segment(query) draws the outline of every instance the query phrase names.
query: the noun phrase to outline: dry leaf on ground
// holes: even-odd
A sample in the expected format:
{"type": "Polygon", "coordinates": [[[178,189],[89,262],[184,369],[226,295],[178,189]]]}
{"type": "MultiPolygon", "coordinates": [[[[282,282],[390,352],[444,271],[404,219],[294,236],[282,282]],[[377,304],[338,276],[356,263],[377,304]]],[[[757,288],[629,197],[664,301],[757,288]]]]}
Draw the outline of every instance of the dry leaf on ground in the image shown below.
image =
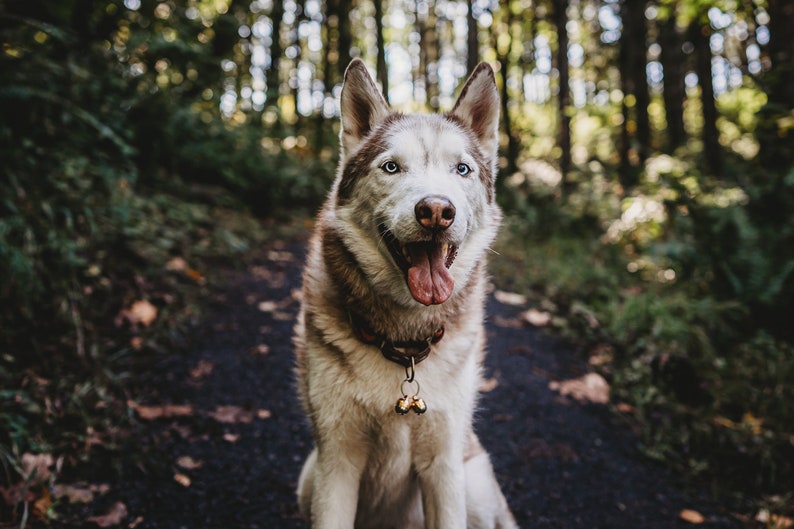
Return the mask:
{"type": "Polygon", "coordinates": [[[258,344],[250,349],[250,353],[260,355],[265,355],[269,353],[270,352],[270,348],[268,345],[264,344],[258,344]]]}
{"type": "Polygon", "coordinates": [[[238,406],[227,405],[225,406],[217,406],[214,412],[208,412],[208,416],[221,423],[229,424],[238,423],[250,423],[253,419],[253,413],[238,406]]]}
{"type": "Polygon", "coordinates": [[[494,293],[494,298],[499,302],[506,305],[519,306],[525,305],[527,301],[527,298],[521,294],[496,290],[494,293]]]}
{"type": "Polygon", "coordinates": [[[181,456],[176,460],[176,465],[186,470],[193,470],[201,468],[203,465],[203,461],[199,460],[196,460],[189,456],[181,456]]]}
{"type": "Polygon", "coordinates": [[[551,323],[552,317],[551,313],[531,308],[521,314],[522,318],[527,322],[536,327],[543,327],[548,325],[551,323]]]}
{"type": "Polygon", "coordinates": [[[240,440],[240,435],[238,434],[226,433],[223,436],[223,440],[224,440],[231,443],[235,443],[240,440]]]}
{"type": "Polygon", "coordinates": [[[278,303],[274,301],[262,301],[257,305],[258,310],[262,312],[272,312],[276,311],[279,307],[278,303]]]}
{"type": "Polygon", "coordinates": [[[495,377],[491,377],[482,381],[479,388],[480,392],[487,393],[492,391],[499,386],[499,381],[495,377]]]}
{"type": "Polygon", "coordinates": [[[174,480],[185,488],[190,487],[191,483],[190,479],[186,474],[176,473],[173,478],[174,480]]]}
{"type": "Polygon", "coordinates": [[[705,522],[705,518],[702,514],[697,511],[690,509],[683,509],[679,514],[680,519],[691,524],[700,524],[705,522]]]}
{"type": "Polygon", "coordinates": [[[128,403],[137,413],[142,420],[153,420],[161,418],[167,418],[191,416],[195,414],[193,407],[189,405],[172,405],[150,406],[142,405],[132,402],[128,403]]]}
{"type": "Polygon", "coordinates": [[[34,478],[36,483],[40,483],[46,481],[51,477],[52,473],[50,469],[53,465],[55,461],[52,455],[47,453],[36,454],[24,453],[21,459],[23,470],[23,476],[24,480],[29,481],[34,478]]]}
{"type": "Polygon", "coordinates": [[[121,524],[123,520],[128,514],[127,509],[125,504],[121,502],[115,502],[104,515],[88,517],[86,521],[94,523],[103,528],[113,527],[121,524]]]}
{"type": "Polygon", "coordinates": [[[159,310],[152,303],[147,300],[140,300],[133,303],[128,310],[123,312],[123,317],[133,324],[140,324],[147,327],[153,323],[157,316],[159,310]]]}
{"type": "Polygon", "coordinates": [[[214,363],[207,360],[201,360],[197,365],[190,370],[190,377],[194,379],[200,379],[205,377],[211,374],[214,369],[214,363]]]}
{"type": "Polygon", "coordinates": [[[90,485],[82,483],[84,484],[57,484],[52,487],[52,491],[55,498],[60,499],[66,498],[70,503],[89,503],[93,501],[95,492],[103,493],[100,488],[100,486],[90,485]]]}
{"type": "Polygon", "coordinates": [[[557,382],[553,381],[549,383],[549,388],[565,396],[570,396],[581,402],[587,402],[601,404],[605,404],[609,402],[609,384],[602,376],[596,373],[588,373],[581,377],[574,379],[557,382]]]}

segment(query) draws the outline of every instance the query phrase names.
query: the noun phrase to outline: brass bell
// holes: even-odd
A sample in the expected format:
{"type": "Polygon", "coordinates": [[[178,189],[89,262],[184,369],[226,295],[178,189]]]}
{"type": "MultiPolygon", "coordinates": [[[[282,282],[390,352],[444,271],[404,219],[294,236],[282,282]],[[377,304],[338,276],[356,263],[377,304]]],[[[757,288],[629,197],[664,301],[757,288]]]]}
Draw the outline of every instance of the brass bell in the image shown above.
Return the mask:
{"type": "Polygon", "coordinates": [[[406,396],[399,399],[398,400],[395,406],[395,412],[401,415],[407,414],[412,407],[413,403],[409,402],[408,397],[406,396]]]}
{"type": "Polygon", "coordinates": [[[416,414],[424,414],[427,410],[427,406],[424,400],[416,396],[414,396],[410,406],[416,414]]]}

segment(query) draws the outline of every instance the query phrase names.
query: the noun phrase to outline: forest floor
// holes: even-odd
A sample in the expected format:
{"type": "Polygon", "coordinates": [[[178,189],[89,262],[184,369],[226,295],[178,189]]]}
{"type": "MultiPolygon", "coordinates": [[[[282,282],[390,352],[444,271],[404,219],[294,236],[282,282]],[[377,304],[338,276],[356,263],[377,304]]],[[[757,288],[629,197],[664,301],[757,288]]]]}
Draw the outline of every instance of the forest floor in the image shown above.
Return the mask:
{"type": "MultiPolygon", "coordinates": [[[[164,355],[140,376],[137,412],[143,423],[137,454],[129,454],[124,483],[111,484],[110,491],[75,515],[85,521],[89,513],[99,514],[90,525],[174,529],[309,528],[298,514],[294,492],[302,463],[312,446],[309,429],[297,399],[293,371],[292,330],[299,303],[297,299],[305,244],[296,240],[276,243],[258,253],[246,269],[227,273],[227,286],[217,295],[204,323],[195,330],[192,350],[164,355]]],[[[589,366],[563,342],[530,325],[519,316],[527,307],[499,302],[492,295],[488,303],[488,353],[476,430],[490,454],[499,480],[520,527],[642,529],[687,527],[694,522],[704,527],[737,528],[743,525],[699,489],[687,485],[668,470],[640,455],[636,438],[621,419],[599,401],[605,388],[584,383],[589,366]]]]}

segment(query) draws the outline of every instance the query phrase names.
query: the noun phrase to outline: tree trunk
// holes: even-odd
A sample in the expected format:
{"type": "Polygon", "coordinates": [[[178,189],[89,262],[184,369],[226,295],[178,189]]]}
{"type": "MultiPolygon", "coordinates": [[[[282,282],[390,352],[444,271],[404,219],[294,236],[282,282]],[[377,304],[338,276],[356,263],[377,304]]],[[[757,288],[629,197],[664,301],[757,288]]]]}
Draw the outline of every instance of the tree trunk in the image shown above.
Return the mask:
{"type": "Polygon", "coordinates": [[[506,18],[507,37],[505,45],[500,47],[497,39],[495,46],[499,63],[502,78],[501,91],[501,115],[504,132],[508,140],[506,159],[507,163],[503,170],[508,174],[511,174],[517,170],[517,160],[519,153],[520,145],[513,130],[509,110],[509,92],[508,88],[509,70],[510,66],[509,61],[513,45],[512,28],[515,21],[515,17],[510,7],[510,0],[501,0],[501,7],[504,11],[506,18]]]}
{"type": "Polygon", "coordinates": [[[559,73],[558,115],[559,127],[558,144],[562,151],[560,159],[560,169],[562,176],[562,183],[563,193],[567,195],[571,191],[572,185],[569,179],[569,174],[571,166],[571,156],[570,117],[568,111],[570,104],[568,49],[569,40],[566,27],[567,23],[567,12],[568,0],[554,0],[553,16],[558,38],[558,47],[556,57],[557,68],[559,73]]]}
{"type": "Polygon", "coordinates": [[[352,58],[350,53],[353,43],[352,26],[351,28],[350,14],[354,6],[352,0],[335,0],[340,4],[337,12],[338,20],[338,53],[337,70],[339,74],[339,80],[343,79],[344,73],[352,58]]]}
{"type": "Polygon", "coordinates": [[[375,12],[377,47],[377,63],[376,68],[378,80],[382,86],[382,91],[385,99],[388,104],[389,98],[388,68],[386,62],[383,18],[384,14],[383,9],[383,0],[373,0],[375,12]]]}
{"type": "Polygon", "coordinates": [[[474,4],[474,0],[467,0],[468,11],[467,12],[467,26],[468,30],[467,35],[467,75],[470,75],[479,62],[479,36],[477,20],[475,19],[473,10],[474,4]]]}
{"type": "Polygon", "coordinates": [[[769,24],[770,38],[766,50],[771,61],[771,69],[762,76],[768,100],[760,112],[757,136],[760,143],[759,161],[767,168],[779,170],[784,170],[794,165],[794,150],[791,129],[779,127],[780,119],[790,115],[794,108],[794,38],[791,34],[794,23],[794,4],[788,0],[770,0],[768,9],[770,20],[769,24]]]}
{"type": "Polygon", "coordinates": [[[667,150],[670,154],[686,142],[686,134],[683,117],[683,108],[686,95],[684,81],[684,59],[682,48],[681,36],[676,27],[675,13],[672,13],[669,19],[661,23],[660,32],[660,39],[661,49],[660,60],[663,70],[663,96],[667,127],[666,131],[667,141],[667,150]]]}
{"type": "Polygon", "coordinates": [[[421,10],[419,0],[416,0],[415,4],[416,10],[416,27],[419,38],[419,59],[413,85],[414,93],[414,100],[418,101],[420,95],[417,91],[417,87],[421,89],[426,103],[427,99],[427,76],[426,72],[427,58],[427,51],[426,47],[427,35],[427,13],[421,10]]]}
{"type": "MultiPolygon", "coordinates": [[[[324,45],[323,62],[322,67],[324,99],[325,100],[332,96],[332,91],[334,80],[334,71],[331,56],[335,49],[335,45],[338,41],[337,35],[338,17],[338,0],[328,0],[325,2],[324,25],[323,23],[324,45]]],[[[316,145],[320,146],[325,145],[325,120],[323,107],[321,107],[315,118],[316,145]]]]}
{"type": "Polygon", "coordinates": [[[283,50],[280,39],[281,27],[284,11],[283,2],[274,2],[270,15],[272,22],[272,31],[270,51],[271,63],[267,76],[267,89],[266,106],[278,110],[280,87],[280,64],[283,54],[283,50]]]}
{"type": "Polygon", "coordinates": [[[637,130],[636,136],[640,166],[644,165],[645,161],[651,153],[650,124],[648,109],[650,101],[649,88],[647,82],[647,25],[645,14],[646,0],[628,0],[627,4],[631,5],[630,15],[633,19],[632,24],[633,35],[632,44],[632,64],[630,72],[633,77],[632,83],[636,100],[635,111],[637,130]]]}
{"type": "Polygon", "coordinates": [[[646,0],[624,0],[621,4],[621,16],[623,24],[619,54],[619,65],[622,91],[624,97],[622,107],[623,120],[621,132],[620,159],[620,178],[622,186],[626,192],[636,185],[639,168],[650,153],[650,125],[648,113],[649,97],[646,74],[646,42],[647,34],[645,18],[645,8],[646,0]],[[628,102],[633,98],[633,105],[628,102]]]}
{"type": "Polygon", "coordinates": [[[690,33],[695,52],[695,68],[701,89],[703,123],[702,136],[704,161],[706,169],[716,175],[720,175],[722,171],[722,164],[720,148],[718,140],[718,130],[716,125],[717,113],[714,94],[711,62],[712,54],[710,47],[710,38],[711,30],[708,20],[705,15],[695,20],[690,27],[690,33]]]}
{"type": "Polygon", "coordinates": [[[425,35],[425,39],[422,46],[425,50],[426,56],[426,68],[425,72],[427,101],[430,109],[434,112],[438,112],[439,108],[439,92],[438,63],[440,55],[439,45],[438,30],[437,26],[438,22],[434,3],[429,6],[425,35]]]}

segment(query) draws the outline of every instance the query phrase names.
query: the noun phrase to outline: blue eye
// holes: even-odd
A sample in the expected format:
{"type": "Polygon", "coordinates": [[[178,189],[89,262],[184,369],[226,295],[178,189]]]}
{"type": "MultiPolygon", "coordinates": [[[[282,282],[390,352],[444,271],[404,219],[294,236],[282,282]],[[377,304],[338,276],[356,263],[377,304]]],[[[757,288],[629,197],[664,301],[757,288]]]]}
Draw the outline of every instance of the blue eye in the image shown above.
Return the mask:
{"type": "Polygon", "coordinates": [[[460,175],[462,176],[466,176],[471,173],[472,169],[467,164],[463,163],[459,163],[456,168],[456,172],[460,175]]]}
{"type": "Polygon", "coordinates": [[[400,167],[396,164],[396,162],[389,160],[382,164],[381,167],[386,173],[390,174],[394,174],[400,171],[400,167]]]}

